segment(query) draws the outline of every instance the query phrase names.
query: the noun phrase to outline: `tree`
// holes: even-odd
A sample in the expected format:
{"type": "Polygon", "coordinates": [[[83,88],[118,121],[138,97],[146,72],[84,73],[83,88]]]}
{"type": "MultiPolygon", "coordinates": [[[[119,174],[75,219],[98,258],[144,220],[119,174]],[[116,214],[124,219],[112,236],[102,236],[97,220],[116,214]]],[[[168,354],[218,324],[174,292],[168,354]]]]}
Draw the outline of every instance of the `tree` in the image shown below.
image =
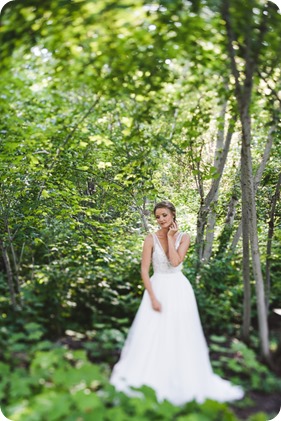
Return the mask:
{"type": "MultiPolygon", "coordinates": [[[[267,5],[260,9],[260,20],[257,24],[252,16],[251,22],[242,21],[244,31],[242,43],[237,36],[237,26],[234,27],[229,1],[225,1],[222,10],[222,15],[225,20],[231,69],[235,82],[235,94],[242,130],[241,169],[242,201],[243,217],[243,250],[244,258],[243,262],[245,279],[245,283],[248,283],[248,272],[249,262],[247,249],[249,241],[248,236],[249,234],[251,246],[253,271],[256,283],[257,305],[262,354],[267,361],[270,361],[270,356],[268,336],[268,328],[265,304],[264,287],[262,274],[257,231],[257,215],[256,211],[252,164],[251,145],[252,134],[251,129],[251,114],[250,109],[254,79],[260,58],[260,54],[266,33],[268,30],[268,16],[270,11],[267,5]],[[243,59],[243,65],[238,64],[238,57],[243,59]],[[239,57],[236,52],[235,48],[236,44],[238,47],[239,57]]],[[[253,7],[254,3],[250,2],[249,7],[253,7]]]]}

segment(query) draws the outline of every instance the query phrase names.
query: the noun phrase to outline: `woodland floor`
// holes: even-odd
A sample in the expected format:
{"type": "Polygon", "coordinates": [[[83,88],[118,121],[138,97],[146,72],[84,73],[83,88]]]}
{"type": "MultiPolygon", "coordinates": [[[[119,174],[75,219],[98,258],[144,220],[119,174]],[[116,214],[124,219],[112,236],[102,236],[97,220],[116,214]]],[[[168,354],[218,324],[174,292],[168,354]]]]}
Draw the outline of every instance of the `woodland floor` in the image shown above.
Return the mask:
{"type": "Polygon", "coordinates": [[[280,410],[281,406],[281,398],[280,393],[276,392],[277,393],[266,393],[254,391],[251,391],[246,394],[245,398],[250,400],[252,402],[246,407],[239,407],[239,404],[233,403],[228,405],[240,420],[247,420],[250,416],[259,412],[263,412],[268,414],[268,420],[271,420],[276,417],[280,410]]]}
{"type": "MultiPolygon", "coordinates": [[[[266,393],[261,391],[248,391],[242,401],[240,401],[229,403],[229,407],[234,413],[240,421],[247,420],[250,416],[255,414],[261,412],[268,414],[268,420],[271,420],[275,418],[279,412],[281,407],[281,397],[279,392],[266,393]],[[244,403],[247,399],[248,404],[244,403]]],[[[65,337],[58,341],[62,344],[67,344],[71,348],[77,349],[82,347],[82,341],[72,341],[70,337],[65,337]]],[[[119,357],[119,352],[114,352],[117,361],[119,357]]],[[[212,359],[219,358],[213,352],[212,359]]],[[[100,361],[94,360],[91,361],[97,363],[100,361]]],[[[111,368],[113,366],[111,363],[111,368]]]]}

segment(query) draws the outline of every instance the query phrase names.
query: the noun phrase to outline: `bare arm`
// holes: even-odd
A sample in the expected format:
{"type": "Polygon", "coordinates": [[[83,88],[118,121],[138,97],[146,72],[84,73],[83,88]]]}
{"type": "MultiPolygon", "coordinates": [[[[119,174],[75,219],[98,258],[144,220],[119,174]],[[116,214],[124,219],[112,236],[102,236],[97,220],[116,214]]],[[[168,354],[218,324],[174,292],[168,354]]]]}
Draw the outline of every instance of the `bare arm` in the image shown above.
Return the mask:
{"type": "Polygon", "coordinates": [[[151,262],[151,259],[153,247],[153,238],[151,234],[149,234],[145,239],[144,241],[142,254],[141,267],[141,276],[145,287],[150,297],[153,309],[157,311],[161,311],[161,305],[157,299],[154,293],[151,283],[149,275],[149,270],[151,262]]]}
{"type": "Polygon", "coordinates": [[[175,239],[171,236],[168,235],[168,252],[169,260],[173,267],[174,266],[178,266],[184,259],[190,245],[190,238],[188,234],[184,233],[182,237],[181,242],[178,248],[179,249],[176,249],[175,244],[175,239]]]}

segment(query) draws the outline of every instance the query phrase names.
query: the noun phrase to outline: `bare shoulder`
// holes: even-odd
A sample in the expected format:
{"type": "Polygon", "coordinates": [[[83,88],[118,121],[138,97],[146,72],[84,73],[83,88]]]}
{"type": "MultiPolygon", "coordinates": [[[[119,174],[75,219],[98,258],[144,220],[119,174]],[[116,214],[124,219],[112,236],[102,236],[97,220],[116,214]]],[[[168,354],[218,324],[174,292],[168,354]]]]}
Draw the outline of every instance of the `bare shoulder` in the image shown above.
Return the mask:
{"type": "Polygon", "coordinates": [[[150,256],[154,247],[154,243],[153,236],[150,232],[145,238],[143,244],[143,255],[147,254],[147,252],[150,256]]]}
{"type": "Polygon", "coordinates": [[[153,235],[154,234],[150,233],[145,237],[144,241],[144,245],[153,245],[153,235]]]}

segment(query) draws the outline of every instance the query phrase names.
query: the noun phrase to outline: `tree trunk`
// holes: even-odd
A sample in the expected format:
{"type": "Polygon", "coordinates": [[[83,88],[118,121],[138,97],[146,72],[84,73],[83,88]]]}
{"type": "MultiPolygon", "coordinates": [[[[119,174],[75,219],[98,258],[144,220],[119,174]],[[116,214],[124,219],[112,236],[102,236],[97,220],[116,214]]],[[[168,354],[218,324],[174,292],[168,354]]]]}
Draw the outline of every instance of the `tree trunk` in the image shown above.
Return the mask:
{"type": "MultiPolygon", "coordinates": [[[[200,198],[200,207],[198,212],[197,221],[197,231],[195,243],[196,245],[196,250],[198,257],[197,271],[198,269],[199,271],[200,263],[203,257],[204,239],[205,226],[206,222],[207,214],[205,216],[204,199],[204,190],[203,181],[200,172],[199,164],[197,161],[196,166],[197,176],[195,172],[194,171],[195,183],[196,183],[200,198]]],[[[194,163],[192,163],[192,170],[195,170],[194,163]]]]}
{"type": "Polygon", "coordinates": [[[227,215],[225,220],[225,224],[223,229],[219,237],[219,247],[217,253],[217,255],[221,255],[226,252],[227,247],[233,230],[233,225],[236,212],[236,206],[238,202],[238,199],[235,193],[233,191],[228,207],[227,215]]]}
{"type": "MultiPolygon", "coordinates": [[[[274,126],[270,128],[267,139],[262,159],[254,178],[254,190],[256,194],[256,192],[261,181],[262,175],[269,159],[272,146],[273,142],[273,136],[272,134],[276,127],[275,124],[274,126]]],[[[231,252],[234,252],[242,233],[242,221],[240,221],[239,225],[234,235],[231,246],[230,247],[231,252]]]]}
{"type": "MultiPolygon", "coordinates": [[[[252,169],[251,146],[251,120],[248,111],[248,105],[241,107],[242,141],[241,163],[245,166],[246,175],[245,173],[243,180],[245,184],[246,202],[242,201],[242,208],[245,207],[249,217],[249,228],[251,247],[253,274],[254,273],[256,291],[257,301],[257,308],[259,328],[259,334],[261,342],[261,348],[262,354],[266,361],[270,362],[270,355],[268,333],[268,327],[265,303],[264,287],[261,266],[257,230],[257,220],[255,198],[254,183],[252,169]]],[[[250,104],[248,100],[246,104],[250,104]]]]}
{"type": "Polygon", "coordinates": [[[245,193],[245,199],[242,203],[242,209],[249,214],[249,231],[251,247],[252,262],[257,298],[257,306],[259,329],[259,334],[262,354],[266,361],[270,363],[271,359],[269,347],[268,332],[268,327],[264,295],[264,287],[262,275],[257,232],[257,219],[255,199],[255,192],[252,168],[251,147],[251,119],[250,108],[252,95],[253,77],[258,63],[259,49],[262,44],[263,37],[268,28],[266,22],[268,13],[262,13],[260,23],[258,29],[258,48],[253,49],[253,38],[254,36],[252,22],[249,25],[248,30],[245,34],[245,38],[244,61],[245,59],[244,73],[242,78],[241,71],[237,68],[236,53],[234,47],[236,41],[232,26],[230,14],[230,4],[229,0],[225,0],[222,4],[222,13],[226,26],[228,42],[228,48],[232,73],[235,83],[235,95],[239,111],[239,115],[242,128],[241,166],[244,165],[245,171],[245,178],[243,178],[245,193]]]}
{"type": "Polygon", "coordinates": [[[16,255],[13,243],[13,237],[12,237],[8,222],[7,218],[5,221],[7,233],[8,233],[9,245],[10,249],[11,249],[13,265],[14,269],[14,276],[15,280],[16,288],[17,293],[20,294],[20,288],[19,277],[18,264],[16,255]]]}
{"type": "MultiPolygon", "coordinates": [[[[210,211],[207,219],[206,234],[203,255],[203,260],[208,261],[211,257],[214,238],[214,231],[216,220],[216,204],[217,204],[219,188],[218,188],[213,199],[212,200],[210,206],[210,211]]],[[[223,119],[223,123],[222,128],[218,129],[216,145],[215,153],[214,158],[214,166],[218,172],[219,168],[219,165],[224,145],[225,123],[225,117],[227,105],[226,101],[222,108],[220,115],[220,119],[223,119]]]]}
{"type": "Polygon", "coordinates": [[[271,258],[272,242],[274,231],[274,223],[275,211],[277,202],[280,195],[281,179],[281,174],[280,172],[278,179],[276,187],[275,192],[272,198],[272,202],[270,212],[270,218],[268,224],[268,233],[267,246],[266,269],[266,303],[267,315],[269,311],[270,291],[270,278],[271,258]]]}
{"type": "Polygon", "coordinates": [[[236,117],[234,117],[229,121],[229,125],[223,149],[221,155],[218,160],[218,164],[217,169],[218,177],[214,178],[210,189],[199,209],[197,221],[197,234],[196,243],[199,247],[198,257],[200,261],[204,259],[204,251],[205,247],[204,238],[205,228],[207,223],[207,219],[211,210],[211,206],[218,194],[219,185],[221,180],[226,160],[228,154],[231,141],[236,121],[236,117]]]}
{"type": "Polygon", "coordinates": [[[143,202],[142,206],[137,206],[138,210],[140,214],[143,226],[145,231],[148,232],[149,232],[149,227],[147,219],[148,214],[149,216],[149,211],[146,209],[147,199],[146,197],[143,197],[143,202]]]}
{"type": "Polygon", "coordinates": [[[244,149],[242,146],[241,155],[241,179],[242,201],[242,222],[241,226],[243,233],[242,241],[243,253],[242,269],[243,277],[243,310],[242,333],[241,331],[242,338],[245,343],[249,343],[250,328],[251,322],[251,296],[250,273],[250,260],[249,237],[249,209],[247,189],[246,181],[247,179],[247,166],[245,153],[244,149]]]}
{"type": "Polygon", "coordinates": [[[238,201],[237,196],[233,194],[232,195],[232,196],[228,206],[228,210],[225,222],[227,226],[231,227],[233,226],[236,210],[236,205],[238,201]]]}
{"type": "Polygon", "coordinates": [[[202,258],[204,262],[210,261],[209,260],[212,254],[212,251],[214,239],[214,233],[217,213],[216,212],[216,206],[218,198],[218,190],[210,206],[210,209],[209,214],[207,219],[206,234],[204,245],[203,257],[202,258]]]}
{"type": "Polygon", "coordinates": [[[230,247],[231,253],[235,253],[234,252],[236,248],[240,238],[242,234],[242,219],[239,223],[239,225],[235,233],[230,247]]]}
{"type": "Polygon", "coordinates": [[[16,310],[17,307],[13,281],[13,275],[9,257],[6,247],[2,239],[0,242],[0,244],[2,252],[3,259],[6,270],[8,283],[9,287],[10,294],[10,298],[13,309],[16,310]]]}

